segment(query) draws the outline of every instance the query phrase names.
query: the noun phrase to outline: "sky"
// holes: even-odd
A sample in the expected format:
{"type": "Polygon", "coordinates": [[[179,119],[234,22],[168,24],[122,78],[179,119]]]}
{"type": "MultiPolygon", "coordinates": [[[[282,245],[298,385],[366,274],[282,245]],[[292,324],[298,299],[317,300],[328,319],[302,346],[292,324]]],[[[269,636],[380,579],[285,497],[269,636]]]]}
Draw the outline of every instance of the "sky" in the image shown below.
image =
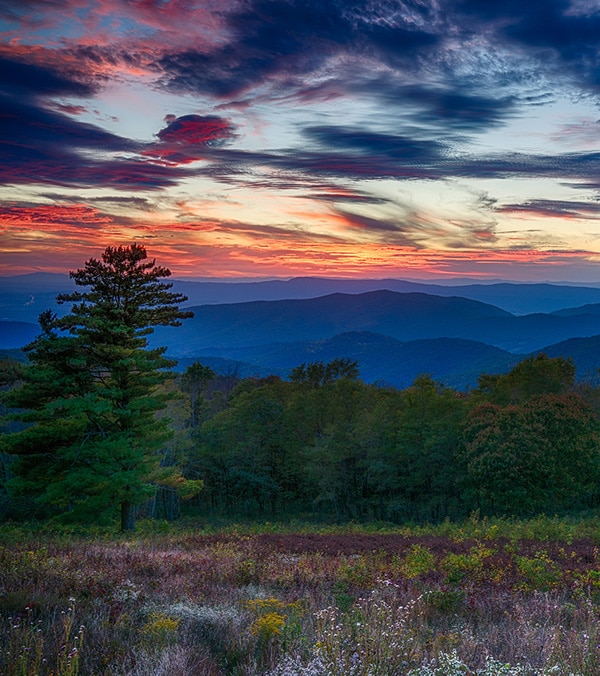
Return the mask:
{"type": "Polygon", "coordinates": [[[70,0],[0,0],[0,275],[75,270],[110,246],[140,243],[177,277],[244,279],[307,276],[341,277],[599,282],[600,274],[600,0],[70,0]]]}

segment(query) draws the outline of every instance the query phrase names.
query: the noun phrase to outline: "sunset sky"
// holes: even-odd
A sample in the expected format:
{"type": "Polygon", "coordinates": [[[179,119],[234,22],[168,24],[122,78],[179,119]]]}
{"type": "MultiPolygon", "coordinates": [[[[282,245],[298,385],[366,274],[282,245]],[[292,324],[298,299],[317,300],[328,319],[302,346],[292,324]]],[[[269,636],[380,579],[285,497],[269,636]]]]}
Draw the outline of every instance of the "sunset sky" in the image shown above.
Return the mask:
{"type": "Polygon", "coordinates": [[[1,0],[0,5],[0,275],[75,269],[110,245],[139,242],[177,277],[255,278],[300,276],[503,279],[600,282],[600,5],[598,0],[143,0],[1,0]]]}

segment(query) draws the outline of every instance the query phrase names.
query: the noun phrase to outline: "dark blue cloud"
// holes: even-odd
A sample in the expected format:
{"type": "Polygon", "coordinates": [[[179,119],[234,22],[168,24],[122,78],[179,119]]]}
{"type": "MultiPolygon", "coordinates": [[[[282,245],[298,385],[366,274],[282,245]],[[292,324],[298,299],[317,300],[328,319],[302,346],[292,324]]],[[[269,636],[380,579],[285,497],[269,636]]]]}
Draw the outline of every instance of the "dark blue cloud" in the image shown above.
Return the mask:
{"type": "Polygon", "coordinates": [[[449,148],[441,141],[426,139],[421,140],[405,136],[372,132],[358,127],[346,127],[341,125],[310,126],[303,131],[306,141],[303,148],[287,148],[270,152],[255,152],[224,148],[206,149],[205,159],[210,160],[196,172],[226,183],[248,183],[255,187],[267,185],[284,189],[312,188],[321,189],[330,189],[332,179],[368,179],[387,178],[410,179],[414,178],[429,179],[445,178],[443,164],[449,148]],[[268,178],[261,182],[257,178],[256,167],[268,168],[268,178]]]}
{"type": "MultiPolygon", "coordinates": [[[[394,62],[400,57],[414,59],[419,50],[436,44],[439,37],[396,18],[394,23],[390,23],[391,13],[384,22],[376,21],[363,2],[336,2],[331,0],[255,0],[242,5],[240,10],[226,16],[233,39],[221,48],[208,53],[191,49],[166,54],[156,61],[155,66],[163,74],[162,85],[170,90],[198,92],[220,97],[237,95],[274,77],[287,77],[305,75],[317,72],[331,57],[344,53],[394,62]]],[[[398,10],[399,3],[389,3],[398,10]]]]}
{"type": "Polygon", "coordinates": [[[539,199],[527,201],[519,204],[506,204],[496,210],[502,212],[517,212],[532,213],[538,216],[569,218],[595,218],[600,217],[600,203],[576,201],[577,200],[549,200],[539,199]]]}
{"type": "Polygon", "coordinates": [[[516,21],[525,15],[534,14],[540,14],[546,11],[555,12],[563,12],[568,8],[569,4],[568,0],[527,0],[527,2],[520,0],[457,0],[456,5],[463,12],[489,20],[505,19],[509,18],[516,21]]]}
{"type": "Polygon", "coordinates": [[[600,174],[600,153],[572,153],[561,155],[539,155],[507,152],[503,154],[482,158],[471,157],[449,158],[445,165],[445,170],[448,176],[499,178],[518,177],[538,177],[542,176],[560,179],[571,179],[587,181],[592,179],[600,174]]]}
{"type": "Polygon", "coordinates": [[[320,146],[324,146],[332,149],[348,151],[361,156],[378,157],[405,163],[429,164],[439,160],[447,149],[446,145],[440,141],[434,140],[422,140],[405,136],[372,132],[359,128],[329,125],[308,127],[304,130],[304,134],[309,140],[316,141],[320,146]]]}
{"type": "Polygon", "coordinates": [[[217,97],[225,97],[242,93],[247,89],[260,83],[260,74],[274,68],[272,60],[262,57],[248,59],[235,48],[225,47],[216,54],[209,55],[193,50],[187,50],[162,56],[154,66],[165,74],[160,80],[160,84],[167,89],[177,92],[192,92],[206,94],[217,97]]]}
{"type": "Polygon", "coordinates": [[[563,181],[576,181],[575,186],[591,188],[599,186],[600,164],[600,153],[572,153],[560,155],[547,155],[506,152],[483,157],[473,154],[455,152],[450,142],[445,142],[446,137],[428,138],[421,132],[416,132],[414,137],[374,132],[363,128],[340,125],[309,126],[303,131],[306,142],[301,149],[292,147],[269,152],[249,151],[230,148],[206,148],[204,154],[206,162],[194,172],[224,183],[250,185],[256,188],[277,188],[285,190],[313,189],[321,192],[303,195],[317,200],[346,201],[334,188],[338,181],[389,179],[406,180],[451,180],[457,178],[524,178],[545,176],[563,181]],[[261,179],[257,167],[266,169],[265,176],[261,179]]]}
{"type": "Polygon", "coordinates": [[[443,85],[413,84],[408,85],[389,74],[356,84],[351,81],[344,85],[347,91],[353,90],[372,97],[383,103],[388,114],[396,112],[410,115],[411,119],[423,127],[429,127],[467,134],[476,133],[500,126],[517,113],[521,102],[515,95],[502,95],[477,91],[472,84],[458,81],[454,82],[449,78],[443,85]]]}
{"type": "MultiPolygon", "coordinates": [[[[59,125],[43,130],[36,130],[36,138],[41,141],[36,147],[34,138],[27,139],[27,145],[14,145],[4,131],[0,132],[0,153],[3,159],[0,165],[0,185],[42,184],[66,187],[109,187],[120,190],[156,190],[174,185],[190,173],[181,169],[138,160],[115,157],[107,159],[93,157],[87,153],[80,153],[80,149],[107,150],[102,145],[93,143],[81,133],[82,129],[77,129],[75,135],[69,133],[69,120],[59,120],[59,125]],[[52,140],[53,130],[57,131],[56,142],[52,140]],[[69,146],[69,140],[74,137],[76,142],[69,146]]],[[[28,119],[20,119],[22,136],[27,136],[28,119]]],[[[101,134],[93,133],[95,140],[102,138],[101,134]]]]}
{"type": "Polygon", "coordinates": [[[110,186],[117,189],[154,190],[172,185],[189,173],[179,169],[166,167],[146,161],[118,157],[118,153],[132,154],[141,152],[145,145],[108,132],[94,125],[81,122],[47,107],[46,97],[53,95],[70,96],[90,96],[94,91],[92,87],[52,68],[5,59],[0,59],[0,157],[0,184],[43,184],[65,186],[110,186]],[[100,156],[100,153],[114,153],[113,157],[100,156]]]}
{"type": "Polygon", "coordinates": [[[419,179],[442,180],[458,178],[524,178],[545,176],[563,181],[572,180],[588,187],[597,186],[600,173],[600,152],[548,155],[508,152],[482,157],[472,154],[454,152],[451,145],[440,139],[379,133],[360,128],[341,125],[309,126],[303,133],[308,142],[303,149],[290,148],[272,152],[253,152],[230,149],[211,150],[211,162],[198,171],[216,180],[232,183],[245,183],[248,179],[254,186],[256,166],[269,167],[270,174],[263,184],[293,189],[323,185],[321,181],[375,179],[419,179]]]}
{"type": "Polygon", "coordinates": [[[458,10],[475,21],[490,23],[496,27],[498,39],[508,40],[523,48],[535,51],[542,49],[551,50],[566,73],[577,78],[580,83],[595,86],[600,85],[600,8],[596,7],[594,12],[577,13],[567,0],[502,0],[458,0],[457,5],[458,10]]]}
{"type": "Polygon", "coordinates": [[[89,96],[94,93],[94,88],[91,84],[75,79],[71,76],[43,66],[0,56],[0,92],[21,97],[26,96],[67,95],[80,97],[89,96]]]}
{"type": "Polygon", "coordinates": [[[414,58],[415,52],[421,48],[435,46],[439,41],[439,37],[431,33],[411,29],[401,26],[374,25],[376,26],[365,27],[364,33],[357,37],[357,43],[361,44],[361,38],[367,41],[365,47],[378,52],[385,60],[392,64],[400,62],[407,57],[414,58]]]}
{"type": "Polygon", "coordinates": [[[9,146],[16,147],[31,148],[43,153],[49,148],[92,149],[111,151],[133,152],[140,149],[140,144],[106,131],[96,126],[75,120],[64,114],[47,109],[41,105],[25,100],[19,101],[14,98],[1,97],[0,106],[4,118],[0,130],[0,139],[9,146]]]}
{"type": "MultiPolygon", "coordinates": [[[[422,107],[423,111],[419,114],[418,119],[426,123],[452,127],[458,130],[471,132],[480,131],[503,124],[510,117],[515,113],[517,101],[514,97],[508,96],[501,97],[487,96],[469,91],[462,90],[458,87],[452,88],[429,87],[422,85],[412,85],[395,90],[399,101],[412,102],[422,107]]],[[[388,100],[393,93],[388,91],[388,100]]]]}

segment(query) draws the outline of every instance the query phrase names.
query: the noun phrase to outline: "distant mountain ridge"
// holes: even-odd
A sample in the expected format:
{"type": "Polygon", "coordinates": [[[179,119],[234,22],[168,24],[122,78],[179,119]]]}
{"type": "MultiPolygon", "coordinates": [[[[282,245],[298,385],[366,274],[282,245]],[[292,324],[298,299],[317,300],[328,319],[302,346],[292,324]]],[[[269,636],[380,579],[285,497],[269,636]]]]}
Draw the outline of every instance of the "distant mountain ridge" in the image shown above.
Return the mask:
{"type": "Polygon", "coordinates": [[[461,389],[475,386],[480,373],[505,372],[520,361],[520,357],[493,347],[470,340],[443,338],[402,342],[384,335],[367,332],[348,332],[325,340],[272,344],[251,348],[213,350],[211,354],[199,354],[199,360],[207,365],[216,356],[229,359],[232,363],[243,364],[246,373],[257,375],[273,374],[286,377],[296,365],[316,361],[329,362],[338,356],[358,361],[361,378],[367,382],[404,388],[411,384],[418,375],[430,374],[444,384],[461,389]]]}
{"type": "MultiPolygon", "coordinates": [[[[376,290],[360,293],[336,293],[310,298],[204,305],[192,307],[196,316],[177,328],[159,327],[151,338],[152,345],[167,345],[169,355],[180,361],[179,369],[197,359],[218,370],[248,375],[288,374],[292,368],[302,362],[330,360],[338,356],[358,360],[363,380],[402,387],[408,386],[419,373],[428,373],[445,384],[462,389],[475,386],[480,373],[505,372],[528,354],[544,350],[551,356],[573,356],[580,377],[597,377],[600,360],[600,303],[589,303],[579,307],[565,307],[550,313],[535,313],[519,316],[495,305],[457,295],[465,287],[447,287],[447,295],[376,290]]],[[[0,321],[0,350],[16,349],[33,340],[39,333],[39,326],[34,322],[0,321]]],[[[512,293],[526,292],[526,288],[519,286],[512,293]]]]}
{"type": "MultiPolygon", "coordinates": [[[[174,353],[184,356],[192,349],[214,346],[230,347],[260,345],[271,342],[290,342],[322,339],[350,331],[370,331],[403,340],[440,337],[461,337],[470,338],[468,326],[478,321],[482,324],[488,321],[514,318],[511,314],[494,306],[463,298],[448,298],[418,293],[403,294],[389,291],[375,291],[362,294],[333,294],[312,299],[265,301],[220,305],[206,305],[192,308],[195,316],[176,329],[160,327],[156,330],[156,341],[168,344],[174,353]]],[[[573,319],[553,318],[558,321],[573,323],[573,319]]]]}
{"type": "Polygon", "coordinates": [[[544,314],[516,316],[495,306],[460,297],[443,297],[418,293],[403,294],[389,291],[375,291],[362,294],[336,294],[310,299],[200,306],[192,308],[196,316],[175,329],[159,327],[153,339],[154,344],[166,344],[175,356],[186,356],[209,347],[248,347],[273,343],[326,339],[338,334],[354,331],[367,331],[389,336],[401,341],[441,338],[458,338],[482,342],[511,352],[528,353],[544,346],[574,337],[585,337],[600,334],[600,315],[581,315],[563,316],[544,314]]]}
{"type": "MultiPolygon", "coordinates": [[[[481,374],[505,373],[525,358],[544,352],[550,357],[571,358],[575,366],[578,380],[588,380],[600,384],[600,335],[587,338],[575,338],[534,351],[530,355],[510,353],[475,341],[445,338],[413,341],[403,343],[392,338],[366,332],[339,334],[328,340],[266,345],[254,348],[224,349],[215,351],[218,355],[201,353],[196,359],[220,372],[235,372],[241,375],[262,377],[272,374],[287,378],[292,368],[302,363],[317,361],[327,362],[336,357],[344,357],[358,361],[361,378],[366,382],[403,388],[409,386],[417,376],[426,374],[447,386],[462,390],[476,387],[481,374]]],[[[177,369],[183,371],[195,359],[183,358],[177,369]]]]}
{"type": "MultiPolygon", "coordinates": [[[[357,294],[379,290],[387,290],[402,293],[423,293],[445,297],[457,296],[491,304],[515,314],[548,313],[563,309],[600,302],[600,288],[560,284],[504,282],[468,284],[462,280],[454,284],[395,279],[339,279],[308,277],[298,277],[287,280],[275,280],[242,282],[218,280],[212,281],[195,281],[171,278],[174,290],[188,296],[187,306],[237,303],[244,302],[314,298],[334,293],[357,294]]],[[[56,294],[72,290],[74,285],[68,275],[48,273],[33,273],[24,275],[0,277],[0,320],[27,321],[35,322],[42,311],[49,308],[63,313],[66,309],[57,307],[55,301],[56,294]]]]}
{"type": "Polygon", "coordinates": [[[582,315],[582,314],[589,315],[600,315],[600,303],[596,303],[592,304],[586,304],[582,306],[573,307],[565,308],[552,312],[553,315],[567,317],[565,316],[582,315]]]}

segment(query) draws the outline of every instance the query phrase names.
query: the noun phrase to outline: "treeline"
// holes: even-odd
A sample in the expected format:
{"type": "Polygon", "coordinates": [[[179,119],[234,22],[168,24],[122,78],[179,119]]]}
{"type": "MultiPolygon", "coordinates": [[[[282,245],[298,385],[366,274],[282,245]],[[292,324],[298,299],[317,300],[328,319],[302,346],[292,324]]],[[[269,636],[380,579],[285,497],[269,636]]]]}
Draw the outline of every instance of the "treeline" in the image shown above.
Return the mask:
{"type": "Polygon", "coordinates": [[[477,389],[465,394],[443,386],[424,375],[405,391],[368,385],[358,379],[356,364],[345,359],[299,366],[286,381],[276,378],[240,380],[227,395],[206,367],[194,364],[178,381],[187,399],[185,420],[180,418],[179,445],[185,448],[184,471],[187,477],[204,480],[204,490],[193,500],[193,509],[202,514],[241,515],[275,518],[293,514],[332,519],[431,520],[463,517],[478,509],[481,514],[528,515],[544,512],[554,514],[599,506],[600,452],[598,389],[576,385],[572,361],[540,355],[524,360],[506,375],[482,375],[477,389]]]}
{"type": "Polygon", "coordinates": [[[21,365],[10,359],[0,362],[0,406],[5,406],[0,437],[0,519],[53,518],[70,521],[120,521],[121,530],[134,530],[138,515],[174,519],[184,511],[191,515],[276,518],[291,516],[332,520],[371,519],[398,521],[457,519],[477,510],[483,515],[525,515],[595,509],[600,503],[600,389],[576,384],[573,362],[541,354],[524,360],[506,375],[482,375],[477,388],[466,393],[442,386],[425,375],[403,390],[367,385],[359,379],[359,364],[341,356],[325,364],[318,362],[296,366],[285,380],[223,377],[197,362],[177,377],[163,348],[150,348],[147,339],[156,326],[177,326],[193,313],[178,308],[186,300],[162,280],[171,273],[148,258],[144,246],[108,247],[99,259],[91,259],[71,276],[80,290],[58,296],[59,303],[71,303],[71,310],[61,318],[47,311],[40,316],[40,335],[26,348],[27,362],[21,365]]]}
{"type": "MultiPolygon", "coordinates": [[[[557,514],[596,508],[600,505],[600,390],[576,383],[572,361],[540,354],[524,360],[506,375],[481,375],[478,388],[466,393],[443,386],[425,374],[404,390],[367,385],[358,378],[358,364],[347,359],[300,365],[284,380],[274,376],[261,379],[219,375],[197,362],[166,387],[165,394],[171,402],[166,415],[174,435],[159,451],[162,467],[177,467],[188,480],[201,480],[205,488],[191,500],[184,502],[174,486],[158,485],[154,497],[137,508],[139,515],[173,520],[180,516],[281,518],[294,517],[336,520],[437,521],[464,517],[477,510],[483,515],[527,516],[540,513],[557,514]]],[[[39,508],[22,492],[14,498],[6,489],[14,459],[5,452],[1,458],[0,516],[11,519],[58,515],[62,509],[39,508]]],[[[5,359],[0,370],[4,390],[19,386],[19,364],[5,359]]],[[[15,424],[6,423],[4,432],[14,432],[15,424]]]]}

